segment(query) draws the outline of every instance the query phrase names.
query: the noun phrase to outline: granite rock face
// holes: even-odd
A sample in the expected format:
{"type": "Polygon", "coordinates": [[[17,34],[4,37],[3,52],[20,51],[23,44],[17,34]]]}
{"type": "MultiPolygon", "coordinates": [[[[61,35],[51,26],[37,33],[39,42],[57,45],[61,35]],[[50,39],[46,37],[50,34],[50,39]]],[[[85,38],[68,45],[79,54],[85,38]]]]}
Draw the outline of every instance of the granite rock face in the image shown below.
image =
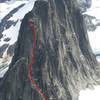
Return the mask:
{"type": "Polygon", "coordinates": [[[78,100],[79,91],[85,88],[90,87],[94,84],[98,84],[99,82],[98,80],[100,76],[100,68],[98,63],[93,53],[92,52],[88,39],[86,27],[83,18],[83,16],[78,6],[77,0],[50,0],[46,1],[42,0],[38,0],[37,2],[36,0],[34,7],[31,12],[25,15],[20,28],[18,41],[17,41],[15,49],[15,54],[9,69],[3,78],[1,79],[0,84],[0,100],[41,100],[43,99],[41,95],[36,90],[36,88],[32,89],[32,84],[28,77],[28,67],[29,65],[32,61],[32,56],[33,40],[34,36],[29,24],[30,19],[34,24],[36,29],[36,47],[35,56],[36,62],[33,66],[32,72],[33,76],[32,75],[33,78],[40,87],[41,88],[43,93],[48,97],[48,100],[78,100]]]}

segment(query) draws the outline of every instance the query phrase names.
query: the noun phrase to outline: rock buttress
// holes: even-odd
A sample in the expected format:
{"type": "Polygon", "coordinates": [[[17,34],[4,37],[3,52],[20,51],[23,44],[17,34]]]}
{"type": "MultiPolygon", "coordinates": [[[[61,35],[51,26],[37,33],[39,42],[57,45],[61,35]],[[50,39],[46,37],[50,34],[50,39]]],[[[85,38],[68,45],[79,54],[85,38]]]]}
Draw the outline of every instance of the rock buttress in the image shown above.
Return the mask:
{"type": "Polygon", "coordinates": [[[45,1],[39,0],[35,2],[35,5],[32,11],[25,15],[24,19],[22,21],[21,27],[19,32],[19,36],[15,50],[15,54],[9,69],[3,78],[0,83],[0,100],[42,100],[43,98],[36,89],[34,85],[31,82],[28,77],[28,67],[31,62],[32,64],[32,52],[34,45],[34,36],[32,31],[29,25],[29,21],[30,21],[35,24],[34,25],[36,30],[36,39],[35,60],[35,64],[32,65],[32,77],[36,82],[42,90],[42,91],[48,98],[48,100],[78,100],[79,91],[85,88],[90,87],[94,84],[97,84],[100,76],[99,71],[99,65],[93,53],[92,52],[89,42],[86,29],[85,27],[84,20],[79,8],[78,8],[76,0],[53,0],[45,1]]]}

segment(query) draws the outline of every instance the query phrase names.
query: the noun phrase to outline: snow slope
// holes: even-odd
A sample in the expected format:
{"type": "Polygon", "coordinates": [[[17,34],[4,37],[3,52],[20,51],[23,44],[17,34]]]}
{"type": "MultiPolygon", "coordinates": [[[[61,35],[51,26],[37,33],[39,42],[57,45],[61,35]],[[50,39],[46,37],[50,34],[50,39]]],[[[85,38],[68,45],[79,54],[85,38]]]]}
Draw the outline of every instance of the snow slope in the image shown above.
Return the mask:
{"type": "Polygon", "coordinates": [[[4,77],[3,76],[7,70],[9,68],[5,67],[5,69],[3,69],[1,68],[4,64],[9,65],[12,59],[12,57],[8,55],[7,54],[7,50],[11,44],[12,45],[15,44],[15,43],[17,40],[20,27],[21,23],[21,21],[25,15],[27,13],[32,10],[33,7],[36,0],[31,0],[29,1],[20,1],[22,2],[18,1],[17,1],[12,4],[11,3],[8,7],[8,4],[2,4],[1,8],[2,6],[1,13],[0,12],[1,16],[2,14],[1,19],[3,19],[3,17],[7,15],[11,10],[24,3],[26,4],[16,12],[9,20],[13,20],[14,22],[17,21],[17,23],[14,27],[13,25],[9,28],[5,30],[4,30],[2,34],[3,34],[3,37],[0,42],[0,47],[6,44],[9,44],[8,48],[6,49],[3,55],[3,58],[0,58],[0,73],[0,77],[4,77]],[[10,41],[7,42],[3,40],[7,38],[10,38],[10,41]],[[9,9],[6,8],[9,7],[9,9]]]}
{"type": "Polygon", "coordinates": [[[17,40],[18,36],[18,32],[20,27],[21,22],[19,20],[15,26],[12,25],[9,29],[5,30],[2,34],[3,34],[3,37],[0,42],[0,46],[4,45],[6,42],[3,40],[6,38],[10,38],[10,41],[7,43],[10,45],[14,44],[17,40]]]}
{"type": "Polygon", "coordinates": [[[29,1],[24,0],[26,1],[17,1],[13,3],[10,4],[6,3],[0,3],[0,19],[1,21],[4,17],[5,16],[12,10],[20,5],[28,2],[29,1]]]}
{"type": "MultiPolygon", "coordinates": [[[[30,0],[31,1],[27,2],[25,6],[20,9],[19,10],[19,11],[12,16],[9,20],[13,20],[14,22],[17,21],[18,21],[16,25],[15,26],[11,26],[10,28],[6,30],[2,33],[4,37],[1,39],[0,46],[4,45],[5,43],[5,42],[4,40],[3,42],[4,38],[8,38],[8,37],[12,39],[8,42],[9,45],[14,44],[17,40],[18,35],[20,27],[21,21],[25,15],[27,13],[32,10],[34,3],[35,2],[32,2],[36,0],[30,0]]],[[[17,4],[19,1],[14,2],[17,4]]],[[[13,6],[12,5],[12,7],[13,7],[13,6]]]]}

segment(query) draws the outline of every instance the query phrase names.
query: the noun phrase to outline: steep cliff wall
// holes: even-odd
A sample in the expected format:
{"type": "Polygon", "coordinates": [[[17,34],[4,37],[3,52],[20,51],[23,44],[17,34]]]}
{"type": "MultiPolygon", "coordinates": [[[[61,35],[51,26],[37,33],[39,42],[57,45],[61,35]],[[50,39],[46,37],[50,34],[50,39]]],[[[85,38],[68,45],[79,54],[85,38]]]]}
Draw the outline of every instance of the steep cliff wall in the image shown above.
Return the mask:
{"type": "Polygon", "coordinates": [[[84,22],[83,17],[81,13],[76,0],[53,0],[45,1],[39,0],[37,1],[36,1],[35,5],[32,11],[27,14],[26,15],[22,21],[21,27],[19,32],[19,36],[15,50],[15,54],[13,58],[12,62],[8,71],[5,75],[0,84],[0,100],[43,100],[41,99],[48,100],[78,100],[79,91],[87,87],[91,87],[93,84],[97,84],[99,82],[98,80],[100,76],[99,72],[100,70],[99,65],[93,53],[92,52],[88,39],[87,33],[84,22]],[[32,77],[35,82],[30,81],[32,77]],[[31,75],[30,79],[28,75],[31,75]],[[40,87],[41,91],[38,91],[40,87]],[[46,95],[47,99],[44,99],[46,95]],[[31,65],[31,70],[29,65],[31,65]],[[34,84],[36,81],[36,85],[34,85],[34,84]],[[38,85],[38,89],[37,86],[35,86],[38,85]]]}

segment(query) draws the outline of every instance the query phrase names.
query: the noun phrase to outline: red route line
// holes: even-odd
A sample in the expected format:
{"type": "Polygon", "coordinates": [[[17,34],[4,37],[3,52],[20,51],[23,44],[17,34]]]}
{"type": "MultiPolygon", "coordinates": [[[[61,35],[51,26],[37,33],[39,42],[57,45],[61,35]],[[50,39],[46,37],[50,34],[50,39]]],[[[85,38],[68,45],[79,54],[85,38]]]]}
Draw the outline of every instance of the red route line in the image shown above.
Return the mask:
{"type": "Polygon", "coordinates": [[[31,19],[30,21],[29,19],[29,24],[31,29],[33,33],[33,44],[32,57],[32,62],[33,63],[29,64],[28,68],[29,66],[28,72],[28,76],[30,80],[34,86],[35,88],[42,97],[44,100],[49,100],[47,96],[43,93],[41,88],[39,86],[35,81],[36,80],[32,79],[32,65],[35,64],[36,60],[35,61],[35,57],[36,43],[36,32],[34,24],[31,19]]]}

